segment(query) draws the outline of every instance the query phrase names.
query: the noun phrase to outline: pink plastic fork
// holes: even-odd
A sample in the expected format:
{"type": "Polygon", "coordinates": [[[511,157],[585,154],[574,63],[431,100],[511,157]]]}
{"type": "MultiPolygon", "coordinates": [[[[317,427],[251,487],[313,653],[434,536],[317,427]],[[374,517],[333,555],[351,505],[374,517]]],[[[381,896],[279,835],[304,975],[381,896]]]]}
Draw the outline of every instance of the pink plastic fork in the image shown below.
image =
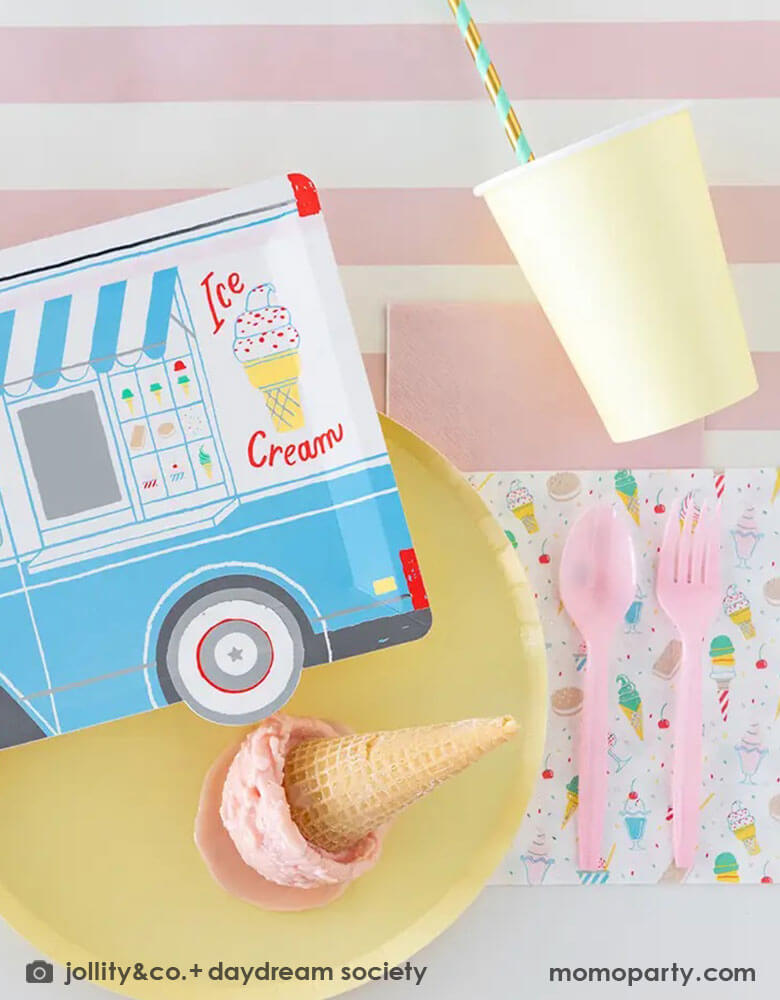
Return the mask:
{"type": "Polygon", "coordinates": [[[672,793],[674,861],[679,868],[689,869],[694,862],[698,832],[698,815],[702,765],[702,648],[706,632],[716,616],[721,595],[720,542],[720,506],[713,512],[703,505],[700,514],[691,503],[680,531],[676,512],[671,514],[667,522],[660,554],[657,578],[657,595],[660,604],[677,629],[682,641],[682,662],[676,706],[676,737],[673,764],[672,793]]]}

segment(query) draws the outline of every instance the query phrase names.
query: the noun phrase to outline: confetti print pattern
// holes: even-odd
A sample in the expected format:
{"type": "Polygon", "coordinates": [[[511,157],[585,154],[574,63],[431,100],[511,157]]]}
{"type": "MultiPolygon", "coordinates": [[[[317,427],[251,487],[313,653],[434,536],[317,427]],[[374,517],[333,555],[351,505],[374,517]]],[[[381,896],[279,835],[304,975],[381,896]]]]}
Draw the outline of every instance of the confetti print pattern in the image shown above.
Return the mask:
{"type": "Polygon", "coordinates": [[[528,574],[544,625],[548,659],[550,701],[545,759],[524,825],[494,881],[501,884],[737,883],[748,884],[780,882],[780,494],[775,494],[776,468],[744,470],[556,472],[479,472],[468,477],[497,518],[528,574]],[[578,777],[576,752],[587,651],[559,599],[557,578],[561,552],[571,523],[591,504],[605,499],[625,509],[632,526],[638,567],[637,591],[614,643],[609,686],[611,731],[606,735],[609,773],[609,798],[601,863],[595,871],[579,871],[576,860],[578,777]],[[672,858],[671,772],[676,731],[675,709],[680,647],[672,627],[654,598],[657,557],[666,517],[712,502],[720,495],[722,506],[723,601],[702,652],[704,743],[700,838],[696,864],[689,873],[676,868],[672,858]],[[518,521],[531,516],[538,530],[525,531],[518,521]]]}

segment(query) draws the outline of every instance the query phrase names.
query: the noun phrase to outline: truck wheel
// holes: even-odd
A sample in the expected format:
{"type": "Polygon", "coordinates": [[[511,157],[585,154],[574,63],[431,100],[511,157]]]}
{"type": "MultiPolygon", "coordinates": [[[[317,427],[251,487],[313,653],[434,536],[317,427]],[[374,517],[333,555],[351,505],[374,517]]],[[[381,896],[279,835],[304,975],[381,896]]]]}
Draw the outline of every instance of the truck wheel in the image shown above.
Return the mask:
{"type": "Polygon", "coordinates": [[[219,579],[202,585],[178,601],[170,611],[161,629],[157,647],[157,660],[160,683],[169,701],[184,700],[199,716],[223,724],[241,725],[260,720],[283,706],[293,694],[299,680],[304,658],[304,644],[301,627],[289,607],[272,592],[282,590],[263,581],[247,584],[243,577],[240,585],[219,579]]]}

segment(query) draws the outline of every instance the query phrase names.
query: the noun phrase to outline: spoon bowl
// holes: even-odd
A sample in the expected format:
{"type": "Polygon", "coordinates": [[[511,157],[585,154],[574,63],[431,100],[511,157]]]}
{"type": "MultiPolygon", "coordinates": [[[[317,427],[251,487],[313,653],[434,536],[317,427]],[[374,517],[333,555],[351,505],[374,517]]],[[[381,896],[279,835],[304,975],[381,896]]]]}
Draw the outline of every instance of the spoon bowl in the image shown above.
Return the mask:
{"type": "Polygon", "coordinates": [[[608,631],[610,635],[623,617],[634,598],[636,587],[636,573],[634,553],[628,521],[615,506],[600,504],[585,512],[573,525],[563,549],[560,567],[560,595],[566,609],[587,642],[591,635],[596,636],[608,631]]]}

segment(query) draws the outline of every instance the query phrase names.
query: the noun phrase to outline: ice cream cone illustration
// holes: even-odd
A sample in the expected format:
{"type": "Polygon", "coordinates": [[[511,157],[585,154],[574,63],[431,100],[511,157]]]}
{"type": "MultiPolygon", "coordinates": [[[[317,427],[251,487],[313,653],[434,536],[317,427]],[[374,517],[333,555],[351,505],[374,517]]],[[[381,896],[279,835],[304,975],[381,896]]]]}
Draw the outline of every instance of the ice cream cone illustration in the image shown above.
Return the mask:
{"type": "Polygon", "coordinates": [[[566,786],[567,798],[561,829],[565,828],[578,806],[579,798],[579,776],[575,774],[566,786]]]}
{"type": "Polygon", "coordinates": [[[198,461],[205,474],[207,479],[211,480],[213,476],[213,465],[211,455],[206,451],[204,446],[201,445],[198,452],[198,461]]]}
{"type": "Polygon", "coordinates": [[[180,359],[175,361],[173,368],[174,375],[176,376],[177,384],[180,386],[185,397],[189,397],[190,393],[190,377],[186,374],[187,366],[183,360],[180,359]]]}
{"type": "Polygon", "coordinates": [[[780,468],[777,468],[776,473],[776,478],[771,497],[771,502],[773,503],[780,493],[780,468]]]}
{"type": "Polygon", "coordinates": [[[745,639],[750,640],[756,636],[756,631],[752,621],[752,614],[749,601],[746,596],[735,584],[731,584],[728,588],[723,601],[723,609],[734,624],[739,626],[745,639]]]}
{"type": "Polygon", "coordinates": [[[694,532],[698,524],[701,513],[701,507],[696,503],[694,491],[690,491],[685,496],[680,506],[679,519],[680,529],[682,530],[690,512],[692,521],[692,528],[694,532]]]}
{"type": "Polygon", "coordinates": [[[727,818],[729,828],[732,832],[743,845],[749,855],[756,855],[761,852],[757,839],[754,815],[739,801],[734,801],[727,818]]]}
{"type": "Polygon", "coordinates": [[[620,707],[639,739],[643,741],[643,715],[641,698],[635,685],[625,674],[619,674],[616,679],[619,687],[618,699],[620,707]]]}
{"type": "Polygon", "coordinates": [[[300,362],[299,354],[300,336],[292,322],[289,310],[282,306],[272,305],[271,300],[275,290],[272,284],[262,284],[252,289],[247,296],[246,310],[236,318],[233,348],[235,359],[242,365],[251,385],[261,391],[275,429],[281,433],[299,429],[305,424],[299,388],[300,362]]]}
{"type": "Polygon", "coordinates": [[[155,382],[150,385],[150,390],[156,401],[159,407],[162,402],[162,387],[159,382],[155,382]]]}
{"type": "Polygon", "coordinates": [[[134,394],[130,388],[124,388],[121,393],[121,398],[127,407],[130,415],[134,415],[134,394]]]}
{"type": "Polygon", "coordinates": [[[616,492],[624,504],[627,510],[637,525],[640,525],[640,514],[638,486],[635,478],[629,469],[621,469],[615,473],[614,479],[616,492]]]}
{"type": "Polygon", "coordinates": [[[521,521],[528,534],[533,534],[539,530],[534,508],[534,498],[530,491],[525,487],[521,485],[519,480],[514,480],[511,484],[506,496],[506,507],[517,519],[521,521]]]}
{"type": "Polygon", "coordinates": [[[713,870],[717,882],[722,883],[730,883],[734,884],[740,882],[739,871],[739,865],[733,853],[729,852],[722,852],[715,858],[713,870]]]}
{"type": "Polygon", "coordinates": [[[736,674],[735,661],[735,649],[729,637],[724,635],[718,635],[711,641],[709,652],[712,664],[710,676],[717,686],[717,698],[722,721],[726,722],[728,717],[730,686],[736,674]]]}
{"type": "Polygon", "coordinates": [[[284,787],[293,820],[308,842],[328,851],[338,852],[350,847],[372,832],[378,830],[408,806],[506,740],[516,732],[516,724],[510,716],[491,719],[476,719],[393,731],[351,735],[329,739],[305,741],[292,748],[287,755],[284,771],[284,787]]]}

